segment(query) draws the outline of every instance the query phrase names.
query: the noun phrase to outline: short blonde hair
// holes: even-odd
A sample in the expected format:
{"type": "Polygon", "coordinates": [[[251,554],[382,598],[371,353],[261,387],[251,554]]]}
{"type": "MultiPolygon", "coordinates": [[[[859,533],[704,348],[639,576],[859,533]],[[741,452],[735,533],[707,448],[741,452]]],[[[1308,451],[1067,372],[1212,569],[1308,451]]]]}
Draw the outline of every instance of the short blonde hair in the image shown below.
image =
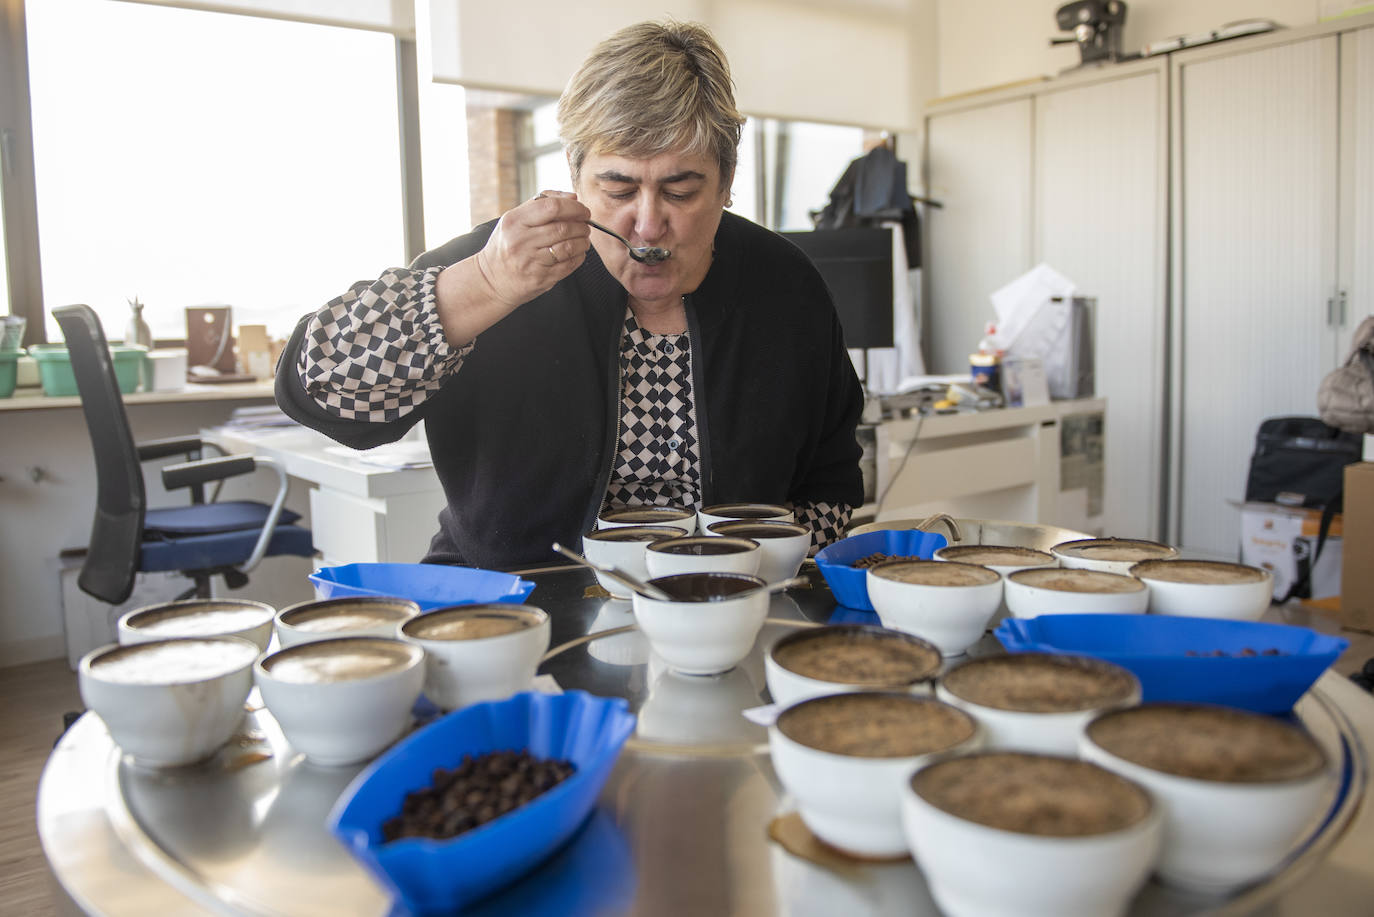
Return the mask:
{"type": "Polygon", "coordinates": [[[644,22],[622,29],[600,43],[573,76],[559,100],[557,114],[575,184],[588,154],[606,153],[635,158],[647,158],[670,151],[712,155],[719,164],[722,182],[728,181],[735,167],[744,118],[736,108],[728,61],[712,35],[703,25],[670,21],[644,22]]]}

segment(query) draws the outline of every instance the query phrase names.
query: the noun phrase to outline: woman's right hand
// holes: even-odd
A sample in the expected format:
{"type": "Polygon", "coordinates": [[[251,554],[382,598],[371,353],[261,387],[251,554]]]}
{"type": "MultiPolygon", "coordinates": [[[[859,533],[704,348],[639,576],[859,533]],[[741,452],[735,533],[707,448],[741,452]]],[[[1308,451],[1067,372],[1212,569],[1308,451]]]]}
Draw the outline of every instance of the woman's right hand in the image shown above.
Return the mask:
{"type": "Polygon", "coordinates": [[[483,249],[475,255],[444,270],[438,277],[437,296],[440,318],[450,342],[459,347],[518,307],[552,288],[582,265],[590,245],[590,211],[571,192],[547,191],[503,214],[483,249]]]}

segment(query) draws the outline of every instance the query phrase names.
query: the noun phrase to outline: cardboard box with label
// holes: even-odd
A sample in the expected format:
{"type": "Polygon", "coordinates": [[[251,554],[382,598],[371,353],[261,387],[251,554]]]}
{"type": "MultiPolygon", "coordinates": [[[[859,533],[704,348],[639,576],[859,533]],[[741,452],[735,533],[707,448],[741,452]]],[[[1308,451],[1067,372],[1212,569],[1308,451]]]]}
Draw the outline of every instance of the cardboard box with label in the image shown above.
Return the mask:
{"type": "Polygon", "coordinates": [[[1370,562],[1374,557],[1374,462],[1366,461],[1347,465],[1344,472],[1345,547],[1353,561],[1342,570],[1341,619],[1344,627],[1367,632],[1374,632],[1374,565],[1370,562]]]}
{"type": "Polygon", "coordinates": [[[1298,592],[1294,597],[1317,599],[1332,597],[1341,593],[1342,557],[1344,551],[1343,518],[1338,514],[1333,518],[1328,537],[1313,568],[1312,561],[1319,535],[1321,515],[1320,510],[1266,503],[1249,502],[1241,506],[1242,524],[1241,563],[1270,570],[1274,578],[1274,600],[1281,600],[1306,570],[1312,569],[1309,587],[1298,592]]]}

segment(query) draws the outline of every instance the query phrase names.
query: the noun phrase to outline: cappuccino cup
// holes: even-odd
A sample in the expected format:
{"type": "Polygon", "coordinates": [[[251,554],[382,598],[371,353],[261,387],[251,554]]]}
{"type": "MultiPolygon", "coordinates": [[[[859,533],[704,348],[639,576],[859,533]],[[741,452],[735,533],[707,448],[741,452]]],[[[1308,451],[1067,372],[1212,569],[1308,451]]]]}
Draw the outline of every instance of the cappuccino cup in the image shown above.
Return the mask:
{"type": "Polygon", "coordinates": [[[1221,618],[1236,620],[1256,620],[1266,611],[1273,600],[1273,574],[1262,568],[1227,562],[1195,560],[1158,560],[1139,563],[1131,567],[1131,574],[1144,582],[1149,588],[1149,611],[1158,614],[1221,618]]]}
{"type": "Polygon", "coordinates": [[[1047,614],[1086,613],[1144,613],[1150,597],[1144,583],[1134,577],[1085,569],[1045,568],[1016,571],[1006,577],[1006,604],[1012,616],[1026,618],[1047,614]]]}
{"type": "Polygon", "coordinates": [[[1002,578],[997,572],[986,567],[953,561],[888,561],[867,569],[866,580],[868,595],[883,625],[929,640],[946,656],[960,655],[980,638],[1002,599],[1002,578]]]}
{"type": "Polygon", "coordinates": [[[942,656],[938,648],[926,640],[899,631],[867,625],[833,625],[799,630],[776,641],[765,656],[765,677],[774,703],[784,707],[814,696],[868,690],[901,691],[930,694],[932,681],[940,668],[942,656]]]}
{"type": "Polygon", "coordinates": [[[406,621],[401,628],[401,638],[423,648],[427,661],[423,692],[428,699],[443,710],[453,710],[483,701],[501,700],[531,687],[539,662],[549,645],[551,629],[548,613],[529,605],[481,604],[455,607],[427,612],[406,621]]]}

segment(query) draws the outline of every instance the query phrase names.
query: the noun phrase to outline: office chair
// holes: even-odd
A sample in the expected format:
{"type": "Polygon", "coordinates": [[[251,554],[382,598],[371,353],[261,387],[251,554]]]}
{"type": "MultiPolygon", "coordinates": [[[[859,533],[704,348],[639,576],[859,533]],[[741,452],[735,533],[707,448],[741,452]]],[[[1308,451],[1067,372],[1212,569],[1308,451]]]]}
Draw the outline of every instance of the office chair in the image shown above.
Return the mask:
{"type": "Polygon", "coordinates": [[[265,556],[291,555],[313,557],[311,532],[294,524],[300,515],[283,508],[288,485],[284,470],[270,459],[245,455],[199,459],[205,444],[196,435],[135,444],[99,317],[87,305],[72,305],[53,310],[64,335],[95,456],[97,479],[97,499],[89,547],[78,581],[81,590],[105,602],[118,605],[130,597],[137,572],[181,572],[195,584],[181,597],[210,597],[211,577],[221,574],[231,589],[247,584],[247,574],[265,556]],[[204,502],[204,484],[252,472],[259,468],[273,469],[279,481],[272,504],[253,501],[204,502]],[[183,454],[192,460],[162,468],[163,485],[169,490],[189,487],[192,503],[180,507],[147,509],[141,462],[183,454]]]}

